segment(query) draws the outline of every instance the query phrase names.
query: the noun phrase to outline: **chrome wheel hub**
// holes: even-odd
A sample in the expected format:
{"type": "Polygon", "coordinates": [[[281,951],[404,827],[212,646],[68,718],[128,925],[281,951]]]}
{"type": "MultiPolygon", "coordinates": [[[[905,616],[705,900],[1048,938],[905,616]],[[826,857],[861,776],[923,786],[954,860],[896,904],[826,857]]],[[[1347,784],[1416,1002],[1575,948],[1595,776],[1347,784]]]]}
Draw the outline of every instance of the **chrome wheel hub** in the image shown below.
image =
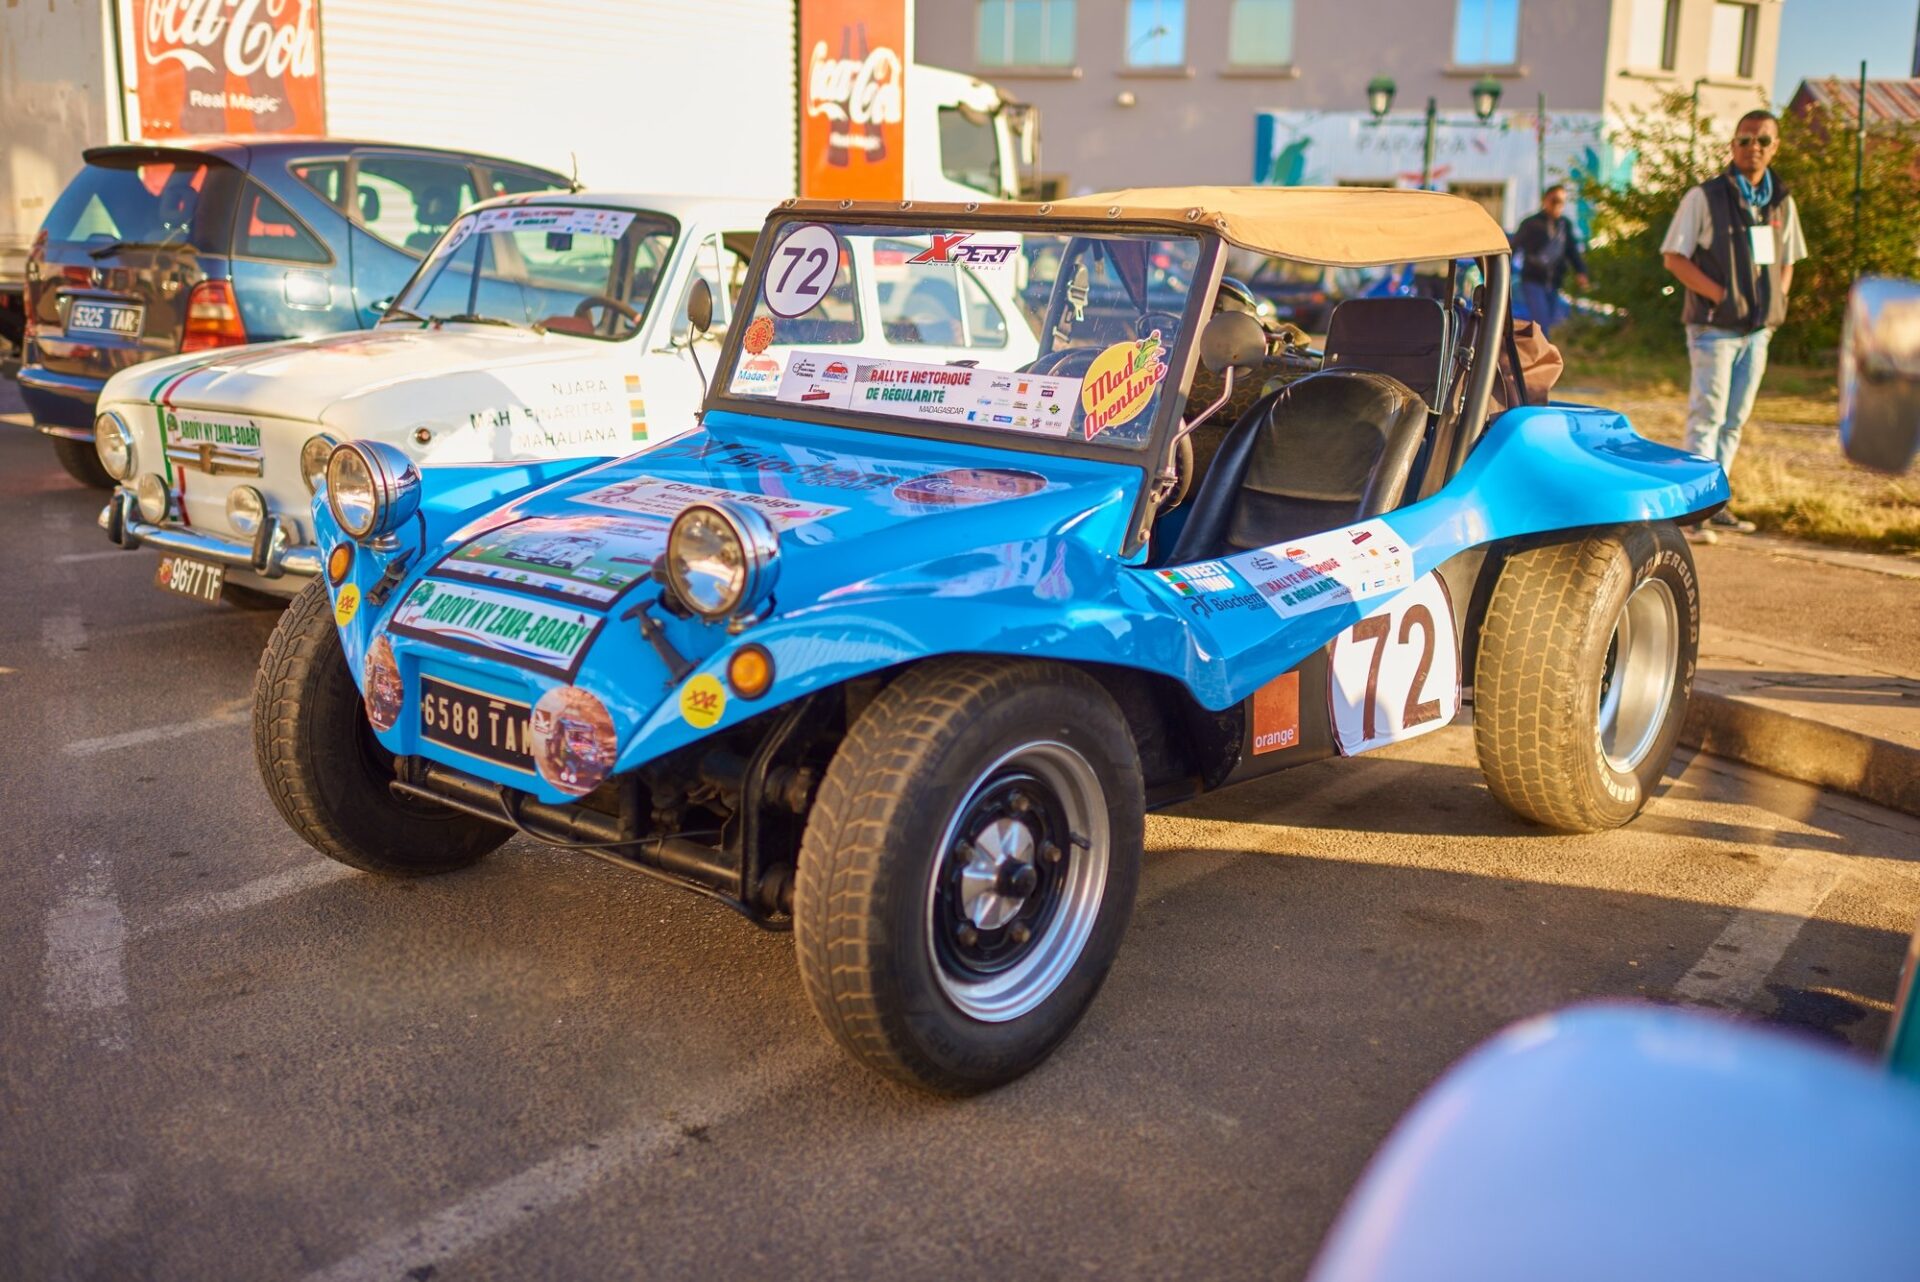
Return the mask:
{"type": "Polygon", "coordinates": [[[1623,772],[1633,772],[1644,762],[1659,737],[1676,687],[1679,647],[1679,612],[1670,588],[1662,579],[1650,577],[1638,583],[1616,619],[1602,676],[1596,726],[1601,750],[1610,767],[1623,772]]]}

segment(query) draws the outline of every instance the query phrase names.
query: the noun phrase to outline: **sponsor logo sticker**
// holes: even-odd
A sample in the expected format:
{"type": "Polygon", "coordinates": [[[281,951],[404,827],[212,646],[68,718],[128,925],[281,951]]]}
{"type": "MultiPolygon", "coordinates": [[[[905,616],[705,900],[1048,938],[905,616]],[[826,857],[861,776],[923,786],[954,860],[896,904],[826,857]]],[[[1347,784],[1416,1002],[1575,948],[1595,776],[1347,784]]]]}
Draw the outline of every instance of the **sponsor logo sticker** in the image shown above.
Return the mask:
{"type": "Polygon", "coordinates": [[[697,729],[708,729],[717,723],[724,714],[727,700],[725,689],[717,678],[711,674],[701,674],[694,677],[683,686],[679,699],[680,713],[686,721],[697,729]]]}
{"type": "Polygon", "coordinates": [[[1131,421],[1144,411],[1167,374],[1166,354],[1160,330],[1154,330],[1147,338],[1110,345],[1095,358],[1080,386],[1084,435],[1089,441],[1112,428],[1131,421]]]}
{"type": "Polygon", "coordinates": [[[339,588],[334,609],[336,624],[343,627],[349,624],[356,615],[361,599],[360,589],[355,585],[350,583],[339,588]]]}

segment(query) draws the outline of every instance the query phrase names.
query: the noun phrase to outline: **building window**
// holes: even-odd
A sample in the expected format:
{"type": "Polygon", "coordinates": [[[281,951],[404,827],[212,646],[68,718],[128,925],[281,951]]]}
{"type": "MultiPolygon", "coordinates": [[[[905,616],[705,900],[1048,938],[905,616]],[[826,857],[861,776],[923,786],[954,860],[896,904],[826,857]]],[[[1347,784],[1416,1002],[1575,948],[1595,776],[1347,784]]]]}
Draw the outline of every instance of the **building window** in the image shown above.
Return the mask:
{"type": "Polygon", "coordinates": [[[1128,0],[1126,65],[1133,67],[1176,67],[1185,65],[1185,0],[1128,0]]]}
{"type": "Polygon", "coordinates": [[[1453,61],[1456,66],[1512,66],[1518,62],[1518,45],[1520,0],[1457,0],[1453,61]]]}
{"type": "Polygon", "coordinates": [[[1672,71],[1676,65],[1676,49],[1680,0],[1634,0],[1631,17],[1628,66],[1635,69],[1672,71]]]}
{"type": "Polygon", "coordinates": [[[1294,0],[1233,0],[1230,17],[1229,46],[1229,62],[1238,66],[1288,66],[1293,60],[1294,0]]]}
{"type": "Polygon", "coordinates": [[[981,0],[979,7],[979,33],[978,60],[981,66],[1023,67],[1071,66],[1074,60],[1075,0],[981,0]]]}
{"type": "Polygon", "coordinates": [[[1757,5],[1749,3],[1732,3],[1720,0],[1714,6],[1710,36],[1708,67],[1709,75],[1749,78],[1753,75],[1755,37],[1757,24],[1757,5]]]}

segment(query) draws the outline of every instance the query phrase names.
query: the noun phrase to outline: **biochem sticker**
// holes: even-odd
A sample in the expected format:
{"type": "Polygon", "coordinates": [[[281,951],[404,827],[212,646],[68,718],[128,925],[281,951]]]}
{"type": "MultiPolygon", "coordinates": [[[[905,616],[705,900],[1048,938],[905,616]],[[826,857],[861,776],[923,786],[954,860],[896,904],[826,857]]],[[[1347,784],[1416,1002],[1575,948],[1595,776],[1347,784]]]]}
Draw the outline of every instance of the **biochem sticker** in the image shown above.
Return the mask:
{"type": "Polygon", "coordinates": [[[1160,330],[1154,330],[1147,338],[1115,344],[1102,351],[1093,361],[1081,383],[1080,398],[1085,415],[1081,426],[1085,439],[1091,440],[1112,428],[1131,421],[1146,409],[1167,373],[1166,354],[1160,330]]]}

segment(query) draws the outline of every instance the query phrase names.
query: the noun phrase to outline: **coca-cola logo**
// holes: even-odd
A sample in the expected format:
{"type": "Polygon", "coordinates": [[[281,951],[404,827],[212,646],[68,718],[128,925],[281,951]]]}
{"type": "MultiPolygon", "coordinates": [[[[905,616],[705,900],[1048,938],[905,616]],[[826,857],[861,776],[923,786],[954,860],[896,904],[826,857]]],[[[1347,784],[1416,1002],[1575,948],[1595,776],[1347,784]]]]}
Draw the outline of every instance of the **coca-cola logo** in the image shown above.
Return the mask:
{"type": "Polygon", "coordinates": [[[310,78],[316,74],[317,38],[313,18],[315,0],[148,0],[143,35],[143,58],[151,66],[174,61],[190,71],[215,72],[216,66],[207,54],[217,49],[229,75],[310,78]]]}
{"type": "Polygon", "coordinates": [[[823,116],[835,122],[860,126],[898,124],[902,117],[902,64],[899,54],[887,47],[875,47],[862,59],[831,57],[826,40],[817,41],[811,53],[808,78],[808,114],[823,116]]]}

